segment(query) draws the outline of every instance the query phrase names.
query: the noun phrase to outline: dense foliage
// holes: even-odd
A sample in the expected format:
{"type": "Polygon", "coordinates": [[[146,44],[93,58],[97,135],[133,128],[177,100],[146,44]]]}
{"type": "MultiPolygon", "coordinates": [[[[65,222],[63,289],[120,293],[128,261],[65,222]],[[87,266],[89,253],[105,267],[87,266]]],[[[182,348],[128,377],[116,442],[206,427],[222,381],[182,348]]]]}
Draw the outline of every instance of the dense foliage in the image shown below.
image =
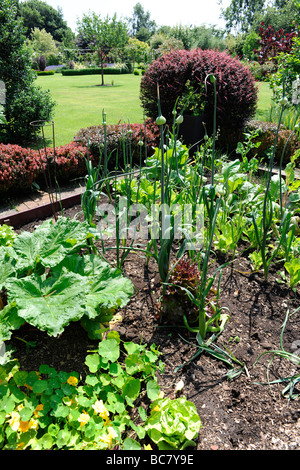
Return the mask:
{"type": "Polygon", "coordinates": [[[31,138],[34,133],[34,129],[30,126],[30,122],[37,120],[46,120],[50,119],[54,108],[54,104],[49,93],[43,91],[34,84],[35,74],[31,69],[31,59],[30,52],[25,43],[24,29],[19,19],[17,19],[17,13],[16,2],[13,0],[0,0],[0,80],[4,81],[6,92],[5,114],[7,123],[1,130],[1,137],[3,142],[19,144],[31,138]]]}
{"type": "Polygon", "coordinates": [[[152,148],[159,143],[159,131],[157,126],[150,120],[146,120],[144,124],[124,124],[91,126],[80,130],[74,137],[75,141],[89,147],[92,153],[95,157],[101,155],[104,157],[105,152],[110,158],[110,165],[114,165],[118,158],[120,165],[130,154],[130,159],[136,163],[140,162],[141,151],[144,156],[146,151],[141,146],[145,146],[148,153],[152,152],[152,148]]]}
{"type": "Polygon", "coordinates": [[[0,192],[15,191],[20,189],[25,190],[30,188],[33,182],[37,181],[42,185],[44,180],[43,177],[44,171],[49,170],[54,182],[54,176],[61,182],[85,175],[86,171],[85,157],[93,158],[91,154],[86,147],[73,142],[71,143],[54,149],[50,147],[40,151],[27,148],[23,148],[17,145],[4,144],[0,144],[0,192]]]}
{"type": "Polygon", "coordinates": [[[221,129],[225,129],[243,126],[244,122],[254,114],[256,108],[257,92],[254,80],[249,70],[237,60],[225,53],[211,50],[196,50],[192,51],[174,51],[153,62],[148,68],[141,82],[141,101],[147,116],[154,118],[158,115],[157,104],[157,87],[159,87],[160,102],[163,114],[169,122],[172,117],[172,113],[177,99],[182,97],[186,92],[188,86],[193,89],[193,93],[198,99],[199,107],[203,107],[203,111],[206,116],[206,122],[208,128],[212,126],[214,109],[214,86],[210,83],[205,86],[207,77],[212,73],[216,79],[217,87],[217,124],[221,129]]]}

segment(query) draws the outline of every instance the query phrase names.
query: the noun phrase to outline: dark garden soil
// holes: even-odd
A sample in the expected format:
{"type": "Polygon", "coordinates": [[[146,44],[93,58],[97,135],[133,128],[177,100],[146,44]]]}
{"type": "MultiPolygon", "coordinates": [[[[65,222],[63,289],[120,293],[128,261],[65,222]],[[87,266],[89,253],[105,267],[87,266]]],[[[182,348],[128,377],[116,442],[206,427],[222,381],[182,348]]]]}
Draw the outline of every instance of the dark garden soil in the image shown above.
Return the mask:
{"type": "MultiPolygon", "coordinates": [[[[160,283],[156,264],[152,259],[147,267],[144,256],[132,253],[125,261],[124,272],[133,282],[136,292],[126,307],[120,312],[123,320],[115,327],[123,340],[159,345],[165,367],[164,373],[157,378],[166,396],[176,398],[175,385],[182,379],[185,385],[181,393],[196,405],[202,424],[197,443],[197,450],[300,450],[300,400],[291,400],[281,395],[286,383],[268,386],[267,382],[300,373],[296,365],[288,360],[275,357],[271,365],[272,354],[266,354],[256,363],[260,354],[280,349],[280,336],[288,307],[292,313],[300,304],[300,288],[295,292],[278,282],[278,266],[270,274],[269,281],[265,282],[262,274],[253,272],[247,257],[240,254],[234,261],[223,269],[219,304],[229,310],[230,317],[225,329],[215,343],[222,349],[227,349],[246,366],[242,374],[230,380],[226,377],[229,369],[224,363],[205,353],[190,361],[197,350],[195,336],[180,328],[167,327],[159,323],[157,315],[160,291],[160,283]],[[177,366],[183,366],[176,372],[177,366]]],[[[71,323],[57,339],[27,325],[14,333],[11,342],[15,350],[14,357],[18,358],[22,369],[37,370],[41,364],[47,364],[59,370],[80,372],[83,376],[87,372],[84,361],[88,351],[94,348],[98,343],[88,339],[87,334],[78,323],[71,323]],[[35,347],[29,349],[18,337],[35,343],[35,347]]],[[[283,337],[283,346],[286,351],[300,354],[300,317],[299,312],[288,321],[283,337]]],[[[64,211],[64,215],[72,217],[79,214],[80,205],[64,211]]],[[[212,270],[224,263],[224,259],[215,257],[212,270]]],[[[32,231],[39,220],[19,229],[32,231]]],[[[293,392],[300,392],[300,383],[293,392]]]]}

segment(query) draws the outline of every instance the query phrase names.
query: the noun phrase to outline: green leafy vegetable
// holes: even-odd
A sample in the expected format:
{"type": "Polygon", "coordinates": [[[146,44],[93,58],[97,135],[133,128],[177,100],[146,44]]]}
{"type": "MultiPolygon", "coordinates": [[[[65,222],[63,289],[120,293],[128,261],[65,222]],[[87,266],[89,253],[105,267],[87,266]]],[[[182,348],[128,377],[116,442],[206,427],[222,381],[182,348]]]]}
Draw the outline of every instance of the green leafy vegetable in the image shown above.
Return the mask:
{"type": "Polygon", "coordinates": [[[159,450],[170,450],[172,449],[181,450],[191,446],[195,446],[194,440],[197,436],[199,431],[202,426],[200,419],[195,406],[192,402],[187,401],[185,397],[182,397],[172,400],[168,398],[158,399],[151,404],[151,412],[150,416],[146,422],[145,428],[148,435],[154,443],[158,446],[159,450]]]}

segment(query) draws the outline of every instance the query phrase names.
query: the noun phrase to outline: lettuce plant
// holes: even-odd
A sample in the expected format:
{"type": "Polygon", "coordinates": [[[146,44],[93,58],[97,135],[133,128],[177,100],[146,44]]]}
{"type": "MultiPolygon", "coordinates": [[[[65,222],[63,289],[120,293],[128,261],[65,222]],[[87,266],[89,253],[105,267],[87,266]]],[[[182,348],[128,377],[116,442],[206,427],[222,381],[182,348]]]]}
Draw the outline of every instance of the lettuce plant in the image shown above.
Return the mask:
{"type": "Polygon", "coordinates": [[[150,416],[146,422],[145,428],[148,436],[157,444],[159,450],[184,450],[185,448],[195,446],[194,440],[197,436],[202,425],[198,414],[195,405],[184,397],[180,397],[173,400],[166,398],[156,399],[151,405],[151,411],[150,416]]]}

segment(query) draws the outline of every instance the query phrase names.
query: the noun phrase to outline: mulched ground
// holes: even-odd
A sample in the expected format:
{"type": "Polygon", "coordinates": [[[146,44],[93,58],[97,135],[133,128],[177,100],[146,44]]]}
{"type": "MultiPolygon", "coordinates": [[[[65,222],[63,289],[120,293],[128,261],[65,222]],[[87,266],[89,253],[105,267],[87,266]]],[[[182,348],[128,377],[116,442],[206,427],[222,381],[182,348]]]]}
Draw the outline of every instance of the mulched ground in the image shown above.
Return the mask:
{"type": "MultiPolygon", "coordinates": [[[[166,370],[158,379],[162,389],[167,396],[175,398],[175,385],[181,378],[184,382],[183,394],[196,405],[203,427],[200,431],[196,450],[300,450],[300,400],[289,400],[281,395],[285,384],[264,385],[268,379],[273,380],[300,373],[296,364],[276,357],[269,368],[270,354],[265,355],[255,364],[260,353],[279,349],[281,332],[288,305],[291,312],[300,306],[300,289],[295,293],[284,285],[277,282],[279,269],[271,271],[268,282],[264,282],[262,273],[252,273],[248,259],[241,255],[223,270],[221,288],[220,305],[229,309],[230,319],[216,344],[223,349],[228,348],[234,356],[246,365],[246,371],[232,380],[227,379],[228,367],[208,354],[201,354],[195,360],[189,361],[197,350],[194,336],[187,333],[185,329],[176,329],[159,324],[157,317],[160,284],[156,265],[152,259],[147,267],[142,255],[130,254],[124,265],[124,272],[133,282],[136,292],[122,313],[123,320],[117,327],[122,339],[150,344],[155,343],[160,349],[166,370]],[[175,372],[175,367],[188,363],[175,372]]],[[[84,362],[88,350],[93,348],[96,343],[88,339],[86,334],[77,323],[71,323],[59,338],[52,338],[29,326],[23,327],[14,333],[11,343],[23,369],[36,371],[41,364],[48,364],[58,370],[86,372],[84,362]],[[36,342],[36,346],[28,351],[24,342],[17,338],[36,342]]],[[[300,348],[300,312],[289,319],[283,338],[284,347],[287,351],[296,353],[300,348]]],[[[81,211],[78,206],[65,211],[64,215],[72,217],[81,211]]],[[[213,271],[225,260],[214,258],[213,271]]],[[[21,230],[33,230],[36,222],[23,226],[21,230]]]]}

